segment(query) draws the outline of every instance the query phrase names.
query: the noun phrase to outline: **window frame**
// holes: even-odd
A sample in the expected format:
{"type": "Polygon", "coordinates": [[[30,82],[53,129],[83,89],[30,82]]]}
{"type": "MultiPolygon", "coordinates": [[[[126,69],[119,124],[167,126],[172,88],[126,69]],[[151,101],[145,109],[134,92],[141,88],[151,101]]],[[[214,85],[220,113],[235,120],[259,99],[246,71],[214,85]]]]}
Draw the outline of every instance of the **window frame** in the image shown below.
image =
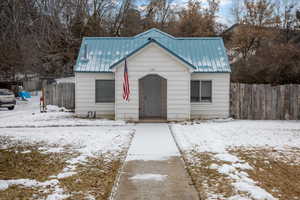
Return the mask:
{"type": "MultiPolygon", "coordinates": [[[[191,82],[194,81],[200,82],[199,83],[199,101],[192,101],[191,94],[190,92],[190,103],[195,104],[199,103],[204,104],[212,104],[213,102],[213,80],[209,79],[202,79],[192,80],[191,78],[191,82]],[[201,89],[202,81],[210,81],[211,83],[211,101],[207,101],[201,100],[201,89]]],[[[190,83],[190,87],[192,87],[192,83],[190,83]]]]}
{"type": "Polygon", "coordinates": [[[94,81],[95,85],[95,104],[111,103],[115,103],[116,99],[115,94],[115,80],[113,79],[95,79],[95,83],[94,81]],[[112,81],[114,85],[114,89],[113,93],[114,95],[114,99],[111,101],[97,101],[97,81],[112,81]]]}

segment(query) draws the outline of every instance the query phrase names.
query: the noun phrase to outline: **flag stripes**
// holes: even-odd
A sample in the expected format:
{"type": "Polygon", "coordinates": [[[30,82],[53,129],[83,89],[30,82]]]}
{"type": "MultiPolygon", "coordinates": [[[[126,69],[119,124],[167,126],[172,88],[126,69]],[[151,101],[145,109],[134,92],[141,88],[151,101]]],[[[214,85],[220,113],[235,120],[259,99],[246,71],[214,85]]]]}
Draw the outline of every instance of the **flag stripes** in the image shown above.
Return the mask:
{"type": "Polygon", "coordinates": [[[127,62],[125,58],[124,74],[123,81],[123,98],[125,101],[129,101],[130,90],[128,76],[127,62]]]}

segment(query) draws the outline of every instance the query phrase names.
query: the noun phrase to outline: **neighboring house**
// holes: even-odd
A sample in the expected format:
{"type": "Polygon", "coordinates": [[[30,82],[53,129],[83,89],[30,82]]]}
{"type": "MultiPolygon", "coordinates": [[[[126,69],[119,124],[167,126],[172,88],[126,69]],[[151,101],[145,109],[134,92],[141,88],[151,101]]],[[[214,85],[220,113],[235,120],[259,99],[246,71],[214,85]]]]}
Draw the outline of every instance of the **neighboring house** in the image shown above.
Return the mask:
{"type": "Polygon", "coordinates": [[[76,86],[75,91],[75,113],[80,116],[85,116],[89,113],[96,112],[97,117],[113,117],[117,119],[137,121],[143,119],[186,120],[192,118],[223,118],[229,116],[229,104],[230,68],[222,39],[218,38],[176,38],[157,29],[151,29],[133,37],[87,37],[83,39],[76,65],[74,70],[76,86]],[[123,83],[125,58],[127,62],[130,90],[129,101],[123,100],[123,83]]]}

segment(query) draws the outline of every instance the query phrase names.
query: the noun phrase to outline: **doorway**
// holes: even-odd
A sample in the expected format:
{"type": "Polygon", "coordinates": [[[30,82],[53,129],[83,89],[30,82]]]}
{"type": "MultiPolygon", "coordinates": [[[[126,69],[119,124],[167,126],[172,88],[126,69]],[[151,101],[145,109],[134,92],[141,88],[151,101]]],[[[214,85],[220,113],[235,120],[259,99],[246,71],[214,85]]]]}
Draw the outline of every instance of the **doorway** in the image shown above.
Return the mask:
{"type": "Polygon", "coordinates": [[[167,80],[162,77],[158,75],[152,75],[152,74],[144,77],[139,80],[139,118],[142,119],[166,119],[167,117],[167,80]]]}

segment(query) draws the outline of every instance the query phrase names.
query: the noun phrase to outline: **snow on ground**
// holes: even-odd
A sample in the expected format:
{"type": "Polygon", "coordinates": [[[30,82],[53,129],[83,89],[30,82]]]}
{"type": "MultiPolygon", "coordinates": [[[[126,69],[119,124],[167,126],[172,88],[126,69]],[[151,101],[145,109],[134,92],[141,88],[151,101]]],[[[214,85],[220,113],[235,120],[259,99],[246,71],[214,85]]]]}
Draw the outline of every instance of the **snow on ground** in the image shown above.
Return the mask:
{"type": "Polygon", "coordinates": [[[128,152],[127,161],[136,160],[142,160],[146,161],[153,160],[166,160],[173,156],[180,156],[179,151],[173,139],[167,124],[161,124],[157,123],[155,124],[147,123],[145,124],[137,124],[135,127],[136,133],[128,152]]]}
{"type": "Polygon", "coordinates": [[[23,143],[35,144],[38,143],[45,143],[51,146],[58,145],[60,147],[54,147],[54,150],[45,148],[44,150],[51,152],[56,152],[57,148],[63,150],[63,146],[71,145],[75,149],[80,153],[87,156],[92,156],[96,152],[101,151],[99,152],[117,151],[121,149],[122,143],[126,143],[129,139],[128,134],[132,131],[130,128],[122,127],[115,127],[105,126],[103,127],[54,127],[32,128],[1,128],[0,135],[6,137],[11,137],[12,143],[9,145],[13,145],[15,140],[16,145],[20,140],[23,143]]]}
{"type": "MultiPolygon", "coordinates": [[[[59,174],[49,177],[50,181],[40,182],[28,179],[6,180],[0,180],[0,190],[4,190],[13,185],[22,185],[25,187],[42,187],[46,188],[50,186],[56,191],[46,199],[62,199],[66,197],[62,188],[59,187],[59,180],[75,174],[75,169],[77,164],[83,162],[89,157],[97,156],[97,154],[102,154],[109,153],[112,157],[128,146],[134,131],[132,128],[123,126],[126,122],[122,121],[118,121],[98,119],[88,119],[76,118],[72,112],[69,112],[65,109],[50,105],[47,106],[48,113],[40,113],[39,100],[39,93],[26,101],[17,100],[17,104],[14,110],[10,111],[6,108],[0,108],[0,137],[7,137],[11,140],[6,144],[2,144],[1,149],[5,149],[11,147],[21,144],[46,144],[38,149],[42,153],[55,153],[64,152],[66,146],[79,154],[77,157],[74,157],[67,161],[67,167],[62,170],[59,174]]],[[[30,151],[23,151],[22,153],[30,153],[30,151]]]]}
{"type": "Polygon", "coordinates": [[[132,180],[149,180],[160,181],[164,181],[167,176],[168,175],[154,174],[137,174],[129,178],[132,180]]]}
{"type": "MultiPolygon", "coordinates": [[[[59,180],[75,174],[75,169],[77,164],[85,161],[88,157],[92,157],[101,154],[109,153],[112,157],[107,159],[113,159],[114,155],[118,153],[128,146],[133,132],[133,128],[122,126],[126,123],[123,121],[118,121],[98,119],[88,119],[76,118],[72,112],[69,112],[65,109],[50,105],[47,106],[48,113],[40,113],[39,100],[39,93],[26,101],[22,101],[18,100],[14,110],[11,111],[6,108],[0,108],[0,137],[7,137],[11,140],[6,144],[2,144],[1,149],[5,149],[11,147],[21,144],[46,144],[38,149],[42,153],[57,153],[64,152],[66,146],[76,152],[78,156],[74,157],[67,161],[67,166],[59,174],[49,177],[50,181],[40,182],[28,179],[6,180],[0,180],[0,190],[4,190],[13,185],[22,185],[25,187],[47,187],[51,186],[56,191],[51,195],[47,199],[62,199],[66,197],[62,188],[59,187],[59,180]]],[[[23,151],[22,153],[30,153],[30,151],[23,151]]]]}
{"type": "Polygon", "coordinates": [[[35,187],[41,187],[45,190],[50,187],[53,187],[55,192],[52,194],[48,195],[47,200],[57,200],[64,199],[69,197],[70,196],[62,193],[64,193],[63,189],[58,186],[59,182],[59,181],[55,179],[49,180],[51,181],[40,182],[35,180],[25,179],[17,179],[15,180],[0,180],[0,190],[4,190],[14,185],[21,185],[24,187],[30,188],[35,187]]]}
{"type": "MultiPolygon", "coordinates": [[[[56,148],[61,149],[65,146],[70,145],[80,155],[67,161],[68,165],[60,174],[50,177],[59,179],[74,175],[74,171],[77,163],[83,162],[89,157],[93,157],[98,155],[101,153],[112,153],[112,154],[120,152],[124,146],[128,146],[133,130],[129,128],[119,127],[112,127],[106,126],[104,127],[68,127],[26,128],[0,128],[0,136],[7,137],[11,139],[10,143],[4,146],[0,146],[0,148],[7,148],[12,145],[16,145],[20,142],[28,144],[33,144],[42,143],[51,146],[59,146],[54,148],[50,147],[45,147],[42,149],[51,152],[56,152],[56,148]]],[[[0,180],[0,189],[5,189],[11,185],[18,184],[29,186],[50,185],[47,183],[38,183],[37,185],[35,180],[30,180],[22,179],[20,180],[0,180]]]]}
{"type": "MultiPolygon", "coordinates": [[[[231,154],[226,150],[237,147],[257,148],[272,148],[283,151],[292,148],[300,148],[300,121],[258,121],[242,120],[240,121],[216,122],[207,122],[191,125],[187,125],[173,124],[171,127],[177,141],[182,150],[188,152],[196,149],[197,152],[206,152],[213,153],[215,159],[231,163],[221,165],[213,164],[209,167],[212,169],[216,169],[219,173],[228,175],[234,182],[232,184],[236,191],[246,192],[248,197],[238,195],[230,198],[231,199],[246,199],[250,198],[258,200],[269,200],[276,199],[272,195],[262,188],[259,187],[254,180],[250,179],[248,174],[242,170],[251,169],[251,166],[246,162],[231,154]]],[[[190,161],[193,162],[193,158],[189,156],[190,161]]]]}
{"type": "Polygon", "coordinates": [[[226,148],[239,146],[252,147],[267,147],[265,146],[273,147],[277,149],[284,149],[288,147],[300,147],[300,121],[258,121],[243,120],[239,121],[234,121],[221,123],[210,123],[210,122],[192,125],[181,125],[177,124],[172,126],[173,131],[176,133],[176,136],[184,150],[188,150],[192,148],[194,144],[199,145],[198,150],[202,152],[206,151],[219,153],[226,152],[226,148]]]}
{"type": "Polygon", "coordinates": [[[82,126],[113,125],[123,125],[126,123],[123,121],[118,121],[99,119],[88,119],[76,118],[72,112],[62,112],[67,110],[63,108],[58,108],[57,106],[47,105],[48,111],[47,113],[40,113],[39,100],[39,95],[33,96],[26,101],[17,101],[17,105],[16,105],[14,110],[11,111],[6,108],[0,108],[0,128],[11,127],[29,127],[52,126],[82,126]]]}

